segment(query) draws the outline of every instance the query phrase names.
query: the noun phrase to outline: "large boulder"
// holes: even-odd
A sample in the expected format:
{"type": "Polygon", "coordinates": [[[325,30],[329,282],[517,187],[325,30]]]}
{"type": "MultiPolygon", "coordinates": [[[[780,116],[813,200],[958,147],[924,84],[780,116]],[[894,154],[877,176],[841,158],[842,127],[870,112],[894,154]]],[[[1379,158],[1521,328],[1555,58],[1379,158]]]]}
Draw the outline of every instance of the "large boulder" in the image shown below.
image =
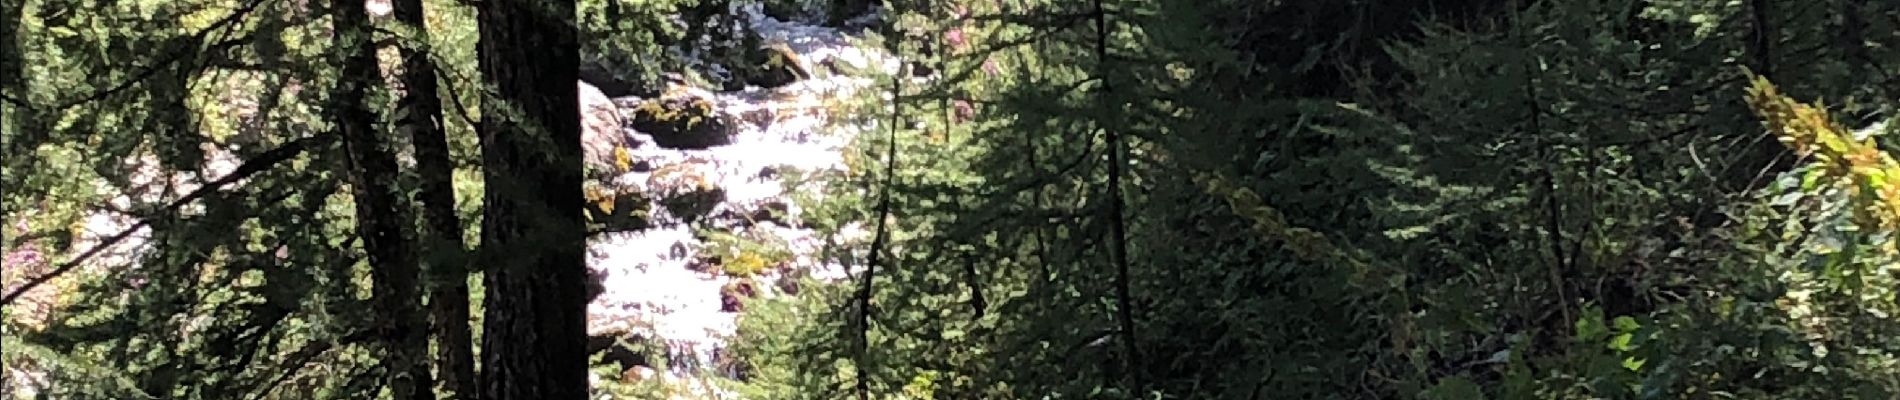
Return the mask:
{"type": "Polygon", "coordinates": [[[718,111],[712,94],[698,90],[678,89],[658,98],[622,101],[621,105],[628,115],[627,125],[640,133],[651,136],[653,143],[661,148],[696,150],[732,144],[736,135],[736,126],[732,117],[718,111]]]}
{"type": "Polygon", "coordinates": [[[626,150],[636,145],[623,130],[624,123],[619,110],[615,103],[596,87],[584,81],[577,83],[579,94],[578,99],[581,112],[583,154],[588,173],[597,177],[617,175],[626,171],[632,162],[626,150]]]}
{"type": "Polygon", "coordinates": [[[655,200],[655,205],[666,210],[668,215],[679,220],[666,222],[694,223],[710,215],[718,206],[726,201],[726,191],[717,184],[723,180],[718,167],[713,160],[696,157],[674,160],[663,160],[648,174],[642,186],[645,192],[655,200]]]}

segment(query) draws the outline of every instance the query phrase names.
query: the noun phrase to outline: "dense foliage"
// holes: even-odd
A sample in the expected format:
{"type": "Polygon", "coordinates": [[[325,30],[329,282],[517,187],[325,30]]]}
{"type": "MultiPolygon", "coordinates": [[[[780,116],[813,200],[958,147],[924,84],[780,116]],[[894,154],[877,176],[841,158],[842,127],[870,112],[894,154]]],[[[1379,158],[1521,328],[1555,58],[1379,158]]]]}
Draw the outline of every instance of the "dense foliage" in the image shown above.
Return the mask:
{"type": "MultiPolygon", "coordinates": [[[[717,381],[746,398],[1131,398],[1556,399],[1587,398],[1896,398],[1900,387],[1900,176],[1891,133],[1900,97],[1900,3],[1860,0],[1209,1],[888,0],[884,2],[776,0],[582,0],[573,8],[580,77],[615,95],[653,96],[680,85],[732,92],[778,83],[769,42],[750,30],[751,6],[779,18],[838,28],[908,62],[898,71],[836,71],[877,76],[876,89],[826,103],[838,129],[856,129],[842,173],[783,171],[789,185],[810,184],[824,192],[800,199],[806,226],[847,239],[817,257],[851,267],[849,280],[806,279],[785,294],[747,300],[733,344],[739,371],[717,381]]],[[[299,0],[6,0],[0,8],[1,273],[0,398],[109,398],[280,399],[396,397],[414,380],[448,376],[445,323],[470,329],[484,361],[520,342],[481,341],[484,326],[528,331],[533,311],[487,309],[495,268],[514,255],[568,246],[583,228],[552,216],[488,204],[522,194],[484,184],[484,173],[569,175],[536,156],[569,147],[475,132],[516,118],[535,95],[500,91],[477,45],[482,23],[474,1],[425,0],[426,30],[397,18],[339,19],[331,2],[299,0]],[[441,116],[423,119],[446,139],[449,188],[433,184],[420,135],[400,72],[407,54],[432,60],[441,116]],[[429,297],[463,281],[472,321],[418,321],[408,293],[373,284],[402,258],[421,268],[429,297]],[[505,213],[560,234],[513,233],[506,242],[483,242],[484,219],[505,213]],[[378,256],[375,232],[420,231],[404,257],[378,256]],[[373,46],[381,77],[348,62],[354,44],[373,46]],[[396,195],[376,210],[358,210],[377,188],[396,195]],[[407,362],[435,366],[416,375],[386,369],[407,362]],[[364,157],[394,156],[394,165],[364,167],[364,157]],[[498,147],[519,164],[496,164],[498,147]]],[[[724,273],[753,276],[796,257],[788,249],[715,232],[724,273]]],[[[655,381],[595,384],[597,398],[648,398],[684,392],[655,381]]],[[[567,305],[576,293],[545,294],[505,283],[506,292],[567,305]]],[[[446,383],[432,395],[474,399],[477,393],[446,383]]],[[[579,287],[567,269],[539,287],[579,287]]],[[[596,356],[600,376],[622,373],[596,356]]]]}

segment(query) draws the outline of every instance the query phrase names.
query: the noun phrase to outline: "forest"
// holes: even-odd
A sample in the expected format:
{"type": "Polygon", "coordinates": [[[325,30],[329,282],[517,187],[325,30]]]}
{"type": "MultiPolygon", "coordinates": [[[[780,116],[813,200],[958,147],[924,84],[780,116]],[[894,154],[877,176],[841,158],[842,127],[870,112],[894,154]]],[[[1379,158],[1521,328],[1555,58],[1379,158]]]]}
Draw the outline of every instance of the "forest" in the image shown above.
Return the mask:
{"type": "Polygon", "coordinates": [[[1900,1],[1869,0],[0,0],[0,399],[390,399],[394,400],[737,399],[1900,399],[1900,27],[1900,1]]]}

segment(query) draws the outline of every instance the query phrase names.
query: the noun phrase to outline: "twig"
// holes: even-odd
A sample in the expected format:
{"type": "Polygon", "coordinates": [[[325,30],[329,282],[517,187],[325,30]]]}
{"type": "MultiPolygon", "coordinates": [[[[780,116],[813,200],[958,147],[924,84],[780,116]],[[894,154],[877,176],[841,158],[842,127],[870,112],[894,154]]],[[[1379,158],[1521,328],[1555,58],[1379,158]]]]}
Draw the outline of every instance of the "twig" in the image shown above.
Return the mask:
{"type": "Polygon", "coordinates": [[[1085,337],[1081,340],[1067,348],[1064,352],[1060,353],[1064,362],[1065,363],[1073,359],[1073,357],[1083,349],[1096,344],[1112,335],[1119,333],[1117,330],[1103,330],[1085,337]]]}
{"type": "MultiPolygon", "coordinates": [[[[1558,195],[1554,164],[1555,144],[1548,143],[1541,137],[1536,137],[1540,156],[1542,185],[1545,193],[1544,202],[1547,234],[1549,238],[1549,249],[1553,258],[1548,273],[1552,288],[1558,298],[1559,310],[1567,321],[1571,321],[1570,302],[1563,277],[1570,268],[1571,258],[1566,255],[1563,222],[1562,204],[1558,200],[1558,195]]],[[[1544,135],[1541,119],[1544,113],[1538,95],[1533,67],[1528,59],[1522,65],[1524,76],[1523,87],[1530,110],[1528,118],[1528,133],[1532,135],[1544,135]]],[[[1513,2],[1513,27],[1518,40],[1524,51],[1532,51],[1529,39],[1524,31],[1522,17],[1516,13],[1518,2],[1513,2]]]]}
{"type": "Polygon", "coordinates": [[[4,93],[0,93],[0,100],[10,103],[12,103],[20,107],[30,110],[33,108],[30,104],[22,100],[9,96],[4,93]]]}
{"type": "MultiPolygon", "coordinates": [[[[459,79],[465,80],[466,76],[455,74],[441,66],[445,64],[439,61],[431,63],[434,67],[439,77],[444,79],[438,79],[445,87],[450,94],[448,98],[455,106],[458,116],[473,129],[480,129],[480,123],[472,118],[468,108],[460,99],[457,95],[458,90],[454,83],[459,79]],[[457,79],[445,79],[451,77],[457,79]]],[[[486,96],[486,93],[478,91],[478,96],[486,96]]],[[[434,55],[431,51],[430,55],[434,55]]]]}

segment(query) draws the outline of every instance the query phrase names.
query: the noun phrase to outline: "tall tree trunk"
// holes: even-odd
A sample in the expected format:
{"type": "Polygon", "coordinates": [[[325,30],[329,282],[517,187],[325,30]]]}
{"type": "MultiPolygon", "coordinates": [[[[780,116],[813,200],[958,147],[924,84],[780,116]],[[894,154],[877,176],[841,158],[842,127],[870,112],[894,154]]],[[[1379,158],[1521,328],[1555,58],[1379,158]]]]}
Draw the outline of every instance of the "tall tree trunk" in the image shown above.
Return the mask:
{"type": "Polygon", "coordinates": [[[464,232],[455,209],[455,195],[452,180],[453,166],[444,130],[435,64],[426,48],[420,48],[428,43],[428,29],[421,0],[394,0],[393,12],[397,21],[413,29],[415,44],[398,48],[402,59],[401,81],[405,90],[399,100],[399,107],[407,111],[400,124],[412,137],[420,180],[419,199],[422,203],[428,240],[423,240],[432,256],[427,260],[430,286],[429,305],[437,344],[435,358],[440,391],[455,399],[479,399],[470,327],[467,250],[463,243],[464,232]]]}
{"type": "MultiPolygon", "coordinates": [[[[1107,189],[1110,236],[1109,258],[1116,268],[1115,285],[1117,303],[1116,312],[1122,343],[1124,370],[1131,394],[1144,399],[1148,395],[1143,376],[1138,334],[1131,288],[1132,280],[1128,256],[1124,194],[1122,187],[1123,169],[1126,164],[1127,145],[1120,131],[1124,126],[1119,121],[1111,120],[1103,126],[1109,142],[1107,189]]],[[[1115,96],[1107,44],[1110,29],[1107,12],[1101,0],[1093,0],[1093,12],[1096,31],[1095,52],[1098,61],[1096,75],[1101,81],[1100,100],[1105,116],[1118,116],[1121,111],[1121,102],[1115,96]]]]}
{"type": "Polygon", "coordinates": [[[480,66],[486,84],[493,92],[483,98],[481,132],[486,191],[481,250],[485,273],[486,301],[481,376],[485,400],[585,399],[587,391],[585,343],[585,284],[581,133],[577,86],[579,57],[576,37],[574,0],[484,0],[479,4],[480,66]]]}
{"type": "Polygon", "coordinates": [[[397,167],[394,156],[376,130],[376,116],[365,103],[369,86],[379,81],[367,11],[363,1],[342,0],[333,3],[334,45],[343,51],[335,108],[353,183],[358,233],[363,239],[372,270],[373,290],[386,384],[396,399],[433,399],[431,379],[422,355],[427,349],[427,333],[418,286],[420,271],[414,246],[406,232],[414,224],[406,201],[396,189],[397,167]]]}

